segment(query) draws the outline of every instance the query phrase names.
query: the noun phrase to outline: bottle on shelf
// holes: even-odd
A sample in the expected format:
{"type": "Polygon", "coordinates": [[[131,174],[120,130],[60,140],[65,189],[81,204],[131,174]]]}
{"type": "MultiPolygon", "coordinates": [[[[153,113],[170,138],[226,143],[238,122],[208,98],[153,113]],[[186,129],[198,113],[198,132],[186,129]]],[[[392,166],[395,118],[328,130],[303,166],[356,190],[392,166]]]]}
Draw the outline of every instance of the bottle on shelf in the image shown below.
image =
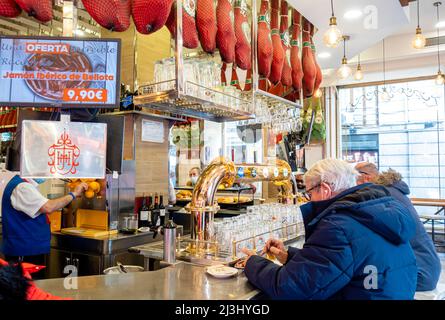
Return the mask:
{"type": "Polygon", "coordinates": [[[161,194],[160,197],[159,211],[160,217],[160,225],[163,226],[165,222],[166,214],[166,209],[163,202],[163,194],[161,194]]]}
{"type": "Polygon", "coordinates": [[[155,226],[155,222],[153,214],[154,212],[154,201],[153,194],[150,194],[149,199],[149,206],[150,222],[150,227],[155,226]]]}
{"type": "Polygon", "coordinates": [[[159,198],[157,193],[155,193],[154,202],[153,217],[152,222],[153,220],[153,224],[155,227],[160,225],[160,211],[159,202],[159,198]]]}
{"type": "Polygon", "coordinates": [[[148,227],[150,226],[151,216],[150,212],[149,205],[147,205],[146,200],[145,193],[143,196],[142,202],[143,200],[141,208],[139,209],[138,222],[138,226],[141,227],[148,227]]]}

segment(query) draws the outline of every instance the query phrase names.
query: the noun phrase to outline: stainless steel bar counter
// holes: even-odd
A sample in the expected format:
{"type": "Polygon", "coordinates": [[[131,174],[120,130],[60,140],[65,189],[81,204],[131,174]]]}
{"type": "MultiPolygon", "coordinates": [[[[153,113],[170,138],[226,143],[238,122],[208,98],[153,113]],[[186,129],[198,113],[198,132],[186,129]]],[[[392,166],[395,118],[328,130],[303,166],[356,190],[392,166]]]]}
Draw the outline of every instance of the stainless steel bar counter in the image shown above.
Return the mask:
{"type": "Polygon", "coordinates": [[[156,271],[137,272],[133,273],[77,277],[77,289],[64,289],[64,282],[70,282],[64,278],[35,281],[36,285],[47,292],[58,296],[84,300],[94,299],[101,300],[115,300],[119,299],[130,300],[232,300],[245,300],[250,299],[259,293],[248,281],[243,272],[239,271],[238,276],[225,279],[218,279],[213,277],[205,272],[205,267],[183,262],[178,263],[156,271]]]}

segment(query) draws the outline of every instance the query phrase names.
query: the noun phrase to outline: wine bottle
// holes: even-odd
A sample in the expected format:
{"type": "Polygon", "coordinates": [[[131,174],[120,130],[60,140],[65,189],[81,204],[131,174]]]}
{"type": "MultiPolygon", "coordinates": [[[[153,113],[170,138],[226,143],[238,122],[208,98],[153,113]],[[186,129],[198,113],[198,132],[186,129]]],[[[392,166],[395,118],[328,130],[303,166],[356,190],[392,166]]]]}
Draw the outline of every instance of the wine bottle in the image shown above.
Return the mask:
{"type": "Polygon", "coordinates": [[[149,227],[150,223],[150,218],[151,218],[149,210],[149,207],[147,206],[145,194],[143,196],[142,205],[139,210],[138,221],[138,226],[141,227],[149,227]]]}
{"type": "Polygon", "coordinates": [[[159,226],[160,222],[160,215],[159,200],[158,195],[159,194],[155,193],[154,203],[153,216],[153,222],[154,226],[159,226]]]}
{"type": "Polygon", "coordinates": [[[160,216],[160,225],[162,225],[163,226],[165,222],[166,211],[165,207],[163,203],[163,196],[161,193],[160,198],[159,210],[160,216]]]}
{"type": "Polygon", "coordinates": [[[153,212],[154,214],[154,205],[153,194],[150,194],[149,201],[149,206],[150,222],[150,226],[155,226],[155,222],[153,212]]]}

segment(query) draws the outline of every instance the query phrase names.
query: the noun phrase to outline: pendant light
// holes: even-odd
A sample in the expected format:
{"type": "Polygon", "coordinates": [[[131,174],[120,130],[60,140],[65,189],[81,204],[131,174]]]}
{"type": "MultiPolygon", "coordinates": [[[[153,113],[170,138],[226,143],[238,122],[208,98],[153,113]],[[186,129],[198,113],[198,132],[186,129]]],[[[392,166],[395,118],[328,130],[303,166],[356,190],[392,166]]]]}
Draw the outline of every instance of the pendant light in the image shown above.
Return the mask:
{"type": "Polygon", "coordinates": [[[333,0],[331,0],[331,11],[332,15],[331,16],[328,30],[325,33],[323,39],[324,42],[327,47],[336,48],[341,40],[342,40],[342,34],[337,25],[336,17],[335,17],[334,13],[334,9],[333,0]]]}
{"type": "Polygon", "coordinates": [[[386,85],[386,68],[385,49],[385,41],[384,38],[382,42],[383,60],[383,89],[381,93],[380,98],[382,101],[383,102],[387,102],[391,99],[390,95],[387,90],[386,85]]]}
{"type": "MultiPolygon", "coordinates": [[[[437,27],[437,52],[438,68],[438,72],[435,81],[436,85],[443,85],[445,81],[444,75],[443,75],[441,71],[440,58],[440,45],[439,38],[440,34],[439,33],[439,27],[437,27]]],[[[439,22],[439,7],[441,4],[441,2],[436,2],[435,1],[434,6],[436,6],[437,12],[437,22],[439,22]]]]}
{"type": "Polygon", "coordinates": [[[358,56],[358,62],[357,69],[354,75],[354,79],[358,81],[361,81],[362,80],[364,76],[361,68],[360,57],[360,53],[358,56]]]}
{"type": "Polygon", "coordinates": [[[426,41],[426,39],[422,33],[422,31],[420,27],[420,0],[417,0],[417,23],[416,34],[412,42],[412,44],[413,48],[417,49],[421,49],[425,47],[426,41]]]}
{"type": "Polygon", "coordinates": [[[344,55],[342,59],[342,63],[341,67],[337,70],[337,76],[341,79],[345,79],[349,77],[351,75],[352,71],[350,67],[348,66],[348,62],[346,56],[346,40],[349,40],[349,36],[343,36],[344,51],[344,55]]]}

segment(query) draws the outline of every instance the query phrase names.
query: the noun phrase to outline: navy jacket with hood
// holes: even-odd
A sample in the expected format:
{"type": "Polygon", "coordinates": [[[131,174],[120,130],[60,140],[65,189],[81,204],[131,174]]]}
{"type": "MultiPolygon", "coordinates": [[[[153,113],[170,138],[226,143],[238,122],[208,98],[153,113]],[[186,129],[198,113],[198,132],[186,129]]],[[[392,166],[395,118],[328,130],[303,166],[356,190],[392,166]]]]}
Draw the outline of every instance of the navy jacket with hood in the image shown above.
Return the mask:
{"type": "Polygon", "coordinates": [[[427,233],[424,226],[421,221],[416,210],[407,196],[410,192],[408,185],[400,180],[395,182],[391,185],[386,187],[394,198],[404,204],[407,208],[410,214],[416,222],[416,234],[410,241],[413,250],[416,258],[418,270],[417,279],[417,287],[416,291],[427,291],[435,289],[441,273],[441,264],[434,245],[431,238],[427,233]]]}
{"type": "Polygon", "coordinates": [[[417,268],[414,254],[409,243],[415,232],[415,223],[405,206],[389,195],[389,191],[382,186],[364,184],[347,190],[329,200],[309,203],[301,207],[306,230],[306,240],[303,249],[289,248],[287,261],[283,267],[258,256],[253,256],[248,259],[245,269],[245,273],[250,282],[269,297],[276,299],[413,299],[415,293],[417,277],[417,268]]]}

